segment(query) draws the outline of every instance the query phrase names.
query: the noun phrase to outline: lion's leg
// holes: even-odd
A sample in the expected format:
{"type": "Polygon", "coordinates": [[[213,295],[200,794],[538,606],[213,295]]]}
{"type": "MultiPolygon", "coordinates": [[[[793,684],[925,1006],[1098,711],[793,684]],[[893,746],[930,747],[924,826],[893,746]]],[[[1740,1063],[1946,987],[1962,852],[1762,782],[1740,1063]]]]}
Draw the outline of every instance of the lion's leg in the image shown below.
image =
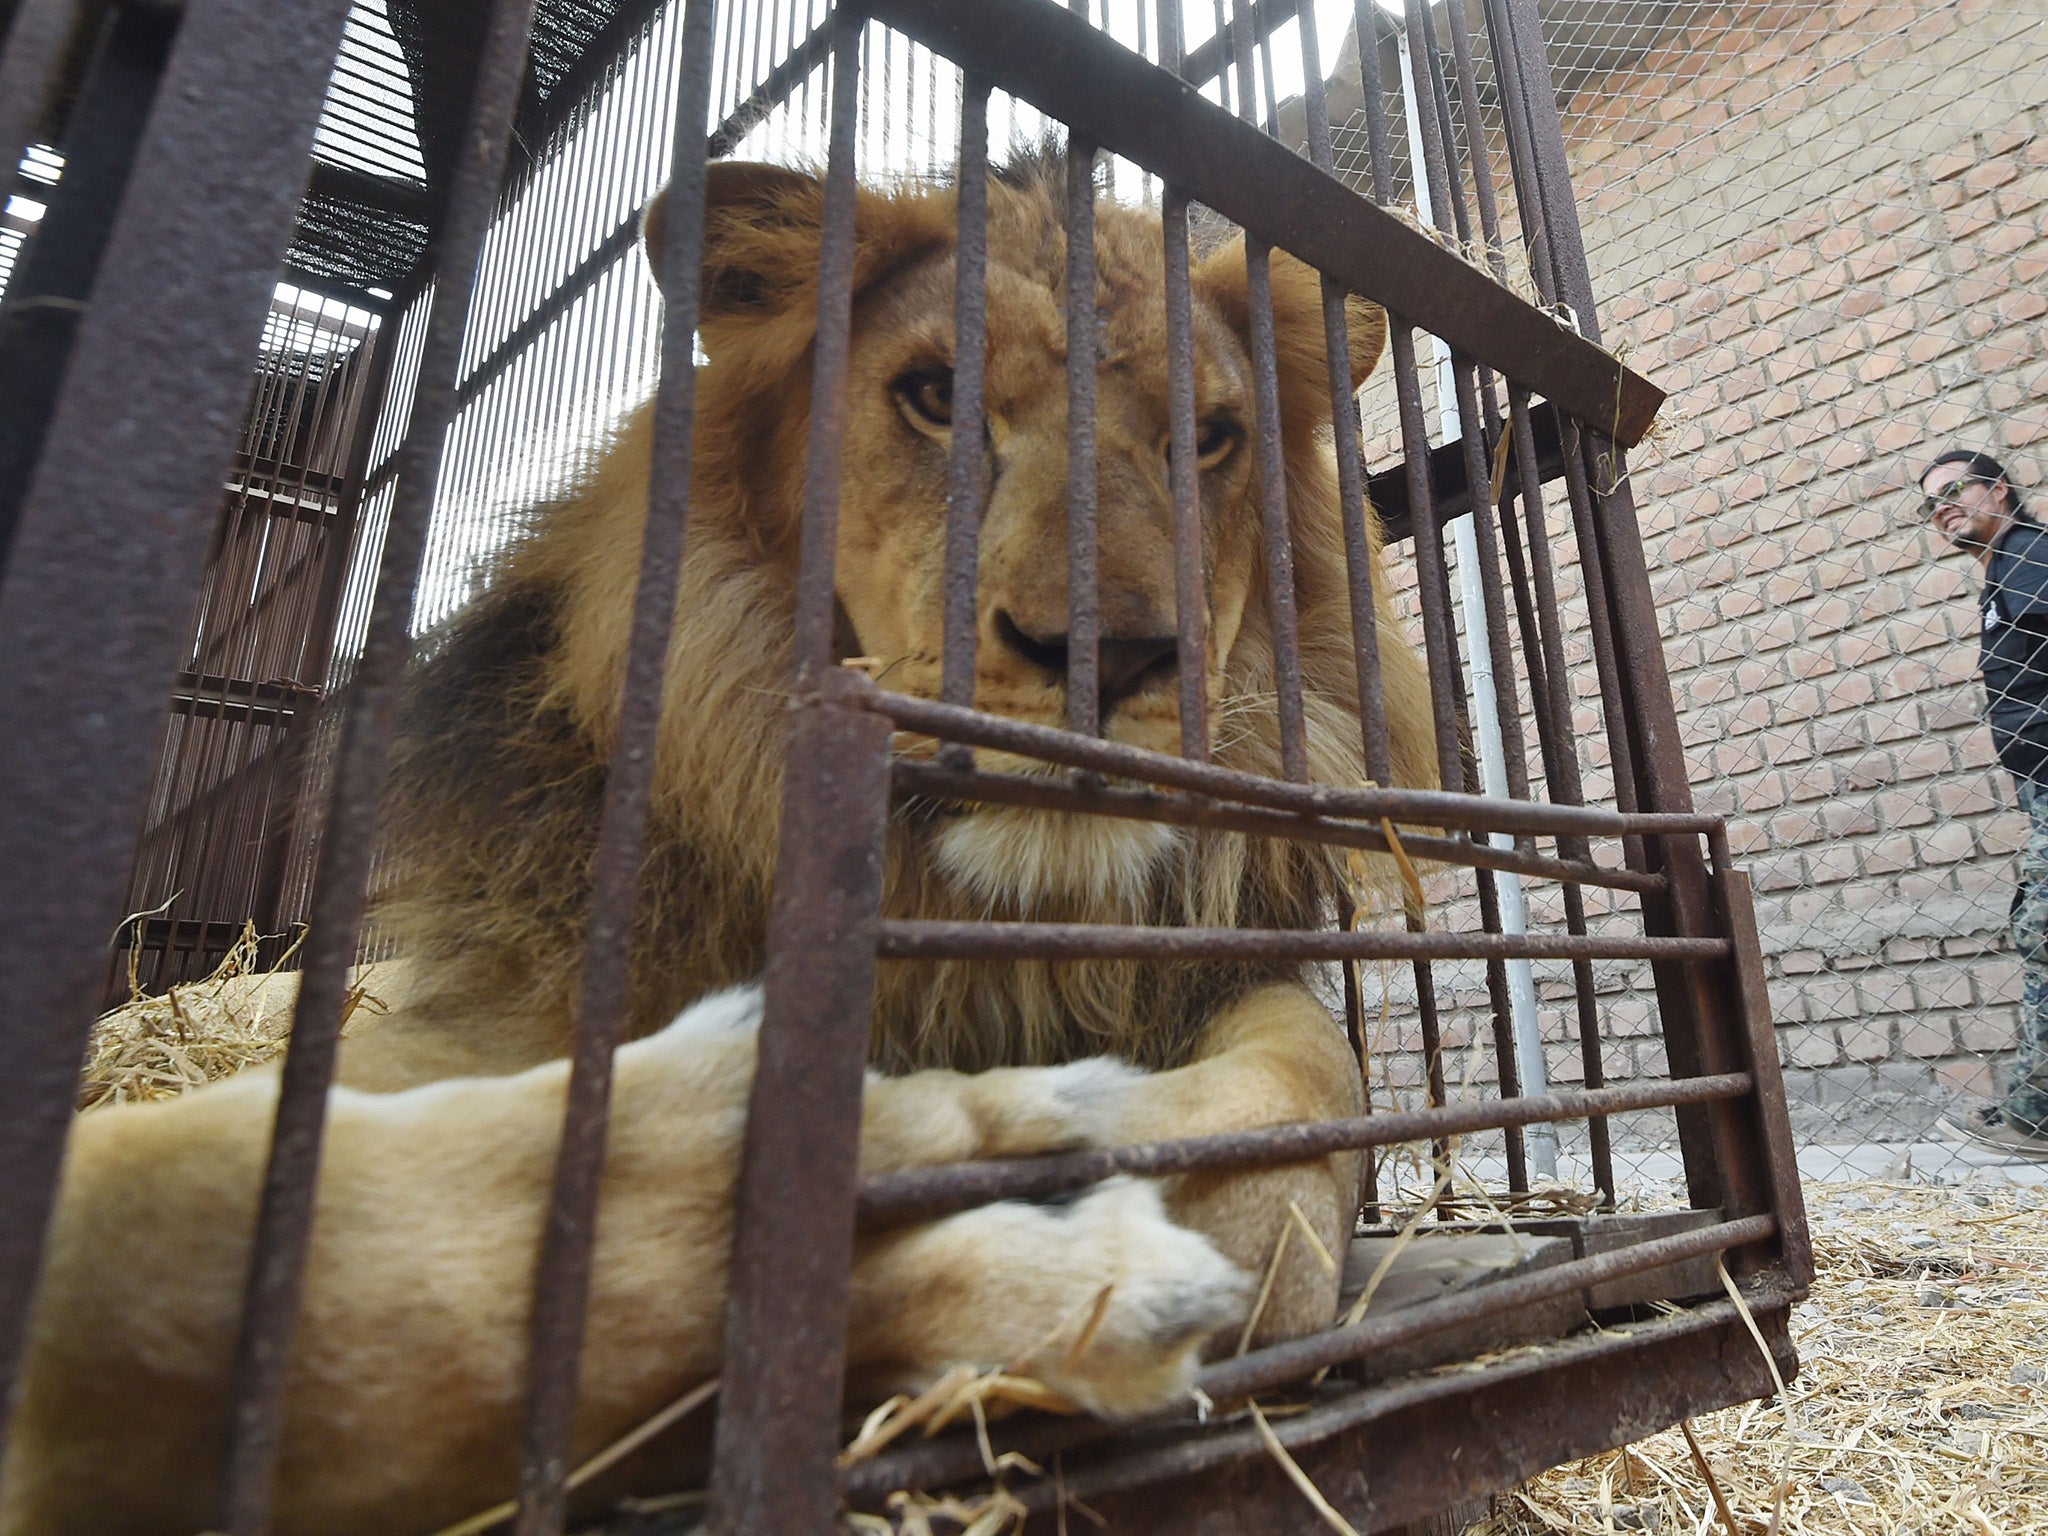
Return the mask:
{"type": "MultiPolygon", "coordinates": [[[[513,1076],[454,1080],[388,1096],[336,1090],[330,1106],[319,1208],[288,1403],[277,1529],[291,1535],[434,1530],[503,1498],[511,1488],[524,1388],[532,1276],[551,1181],[568,1071],[559,1063],[513,1076]]],[[[181,1536],[210,1524],[235,1333],[277,1083],[262,1072],[165,1103],[89,1113],[75,1128],[5,1474],[4,1536],[181,1536]]],[[[957,1362],[1001,1364],[1054,1337],[1063,1347],[1042,1373],[1083,1401],[1126,1412],[1169,1400],[1184,1381],[1192,1345],[1242,1306],[1245,1282],[1205,1241],[1168,1223],[1150,1189],[1121,1184],[1060,1208],[1002,1205],[867,1240],[855,1269],[854,1368],[881,1381],[920,1381],[957,1362]],[[1108,1285],[1111,1303],[1089,1346],[1065,1358],[1092,1301],[1108,1285]]],[[[752,1072],[759,993],[713,997],[619,1054],[576,1436],[580,1458],[717,1372],[732,1185],[752,1072]]],[[[1111,1062],[977,1076],[936,1073],[870,1083],[864,1135],[872,1168],[1050,1150],[1099,1142],[1140,1074],[1111,1062]]]]}
{"type": "MultiPolygon", "coordinates": [[[[1274,985],[1252,992],[1218,1015],[1204,1030],[1193,1064],[1146,1077],[1125,1096],[1116,1134],[1124,1141],[1154,1141],[1356,1115],[1362,1110],[1362,1083],[1357,1061],[1327,1008],[1300,985],[1274,985]]],[[[1297,1207],[1340,1269],[1356,1210],[1361,1158],[1348,1152],[1310,1163],[1257,1172],[1188,1175],[1165,1182],[1166,1204],[1176,1220],[1206,1235],[1236,1264],[1263,1278],[1285,1228],[1295,1226],[1254,1335],[1257,1343],[1325,1327],[1335,1314],[1340,1276],[1330,1274],[1295,1221],[1297,1207]]]]}

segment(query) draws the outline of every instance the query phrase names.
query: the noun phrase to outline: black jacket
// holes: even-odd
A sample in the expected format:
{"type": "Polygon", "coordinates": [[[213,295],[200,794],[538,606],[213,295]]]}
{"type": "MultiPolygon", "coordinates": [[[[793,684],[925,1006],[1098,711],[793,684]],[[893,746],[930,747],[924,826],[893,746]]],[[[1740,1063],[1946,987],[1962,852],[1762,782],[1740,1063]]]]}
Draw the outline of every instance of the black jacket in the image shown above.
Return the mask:
{"type": "Polygon", "coordinates": [[[1994,746],[2002,763],[2017,777],[2048,785],[2048,527],[2022,517],[1999,541],[1989,563],[1980,602],[1983,619],[1981,661],[1994,746]]]}

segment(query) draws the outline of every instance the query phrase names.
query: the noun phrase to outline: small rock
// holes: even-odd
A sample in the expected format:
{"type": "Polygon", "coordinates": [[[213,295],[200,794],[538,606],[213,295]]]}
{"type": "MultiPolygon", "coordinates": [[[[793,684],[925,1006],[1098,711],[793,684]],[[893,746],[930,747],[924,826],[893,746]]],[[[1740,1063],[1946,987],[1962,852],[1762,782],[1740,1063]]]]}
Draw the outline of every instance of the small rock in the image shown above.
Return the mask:
{"type": "Polygon", "coordinates": [[[1820,1487],[1825,1491],[1836,1494],[1848,1502],[1874,1505],[1876,1501],[1863,1485],[1854,1479],[1845,1477],[1827,1477],[1820,1480],[1820,1487]]]}
{"type": "Polygon", "coordinates": [[[1948,1412],[1952,1417],[1966,1421],[1975,1421],[1987,1419],[1999,1419],[2005,1417],[1999,1410],[1985,1405],[1969,1402],[1953,1402],[1948,1405],[1948,1412]]]}
{"type": "Polygon", "coordinates": [[[1933,1287],[1927,1287],[1920,1290],[1916,1297],[1916,1305],[1923,1308],[1955,1308],[1958,1304],[1953,1295],[1933,1287]]]}
{"type": "Polygon", "coordinates": [[[1916,1250],[1925,1250],[1939,1246],[1938,1240],[1929,1234],[1923,1233],[1916,1233],[1907,1237],[1904,1241],[1906,1247],[1916,1250]]]}
{"type": "Polygon", "coordinates": [[[1964,1455],[1974,1457],[1981,1454],[1985,1437],[1983,1433],[1974,1431],[1956,1432],[1948,1438],[1948,1443],[1957,1451],[1964,1455]]]}
{"type": "Polygon", "coordinates": [[[2040,1365],[2029,1363],[2020,1363],[2013,1366],[2008,1377],[2008,1383],[2018,1385],[2026,1385],[2039,1384],[2048,1378],[2048,1372],[2040,1365]]]}

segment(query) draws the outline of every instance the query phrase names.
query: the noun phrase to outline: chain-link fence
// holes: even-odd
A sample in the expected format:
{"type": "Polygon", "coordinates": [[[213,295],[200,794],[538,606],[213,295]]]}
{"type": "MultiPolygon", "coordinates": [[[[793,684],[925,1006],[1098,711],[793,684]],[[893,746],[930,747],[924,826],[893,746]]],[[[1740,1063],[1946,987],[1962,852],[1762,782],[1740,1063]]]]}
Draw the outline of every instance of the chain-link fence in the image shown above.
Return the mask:
{"type": "MultiPolygon", "coordinates": [[[[2048,429],[2048,123],[2048,6],[1953,3],[1683,4],[1640,0],[1543,6],[1606,341],[1671,393],[1658,434],[1632,465],[1695,794],[1702,809],[1725,813],[1756,885],[1773,1006],[1809,1175],[1897,1171],[1945,1110],[1959,1113],[2008,1087],[2021,1037],[2021,976],[2007,917],[2027,825],[1984,720],[1977,563],[1928,526],[1915,477],[1943,449],[1977,447],[2004,461],[2021,493],[2041,482],[2048,429]]],[[[1610,1077],[1664,1068],[1643,979],[1618,966],[1599,978],[1610,1077]]],[[[1423,43],[1391,15],[1377,25],[1397,177],[1407,180],[1408,73],[1423,43]]],[[[1578,1076],[1567,983],[1537,978],[1552,1079],[1578,1076]]],[[[1578,723],[1588,798],[1612,792],[1603,737],[1589,700],[1578,723]]],[[[1477,976],[1450,979],[1459,1039],[1480,1033],[1488,1001],[1477,976]]],[[[1340,167],[1366,178],[1365,116],[1353,85],[1340,167]]],[[[1572,541],[1559,540],[1560,601],[1584,633],[1572,541]]],[[[1636,1171],[1659,1172],[1652,1130],[1634,1142],[1636,1171]]],[[[1365,408],[1390,442],[1393,405],[1368,393],[1365,408]]],[[[1498,121],[1481,56],[1479,105],[1498,121]]],[[[1438,32],[1458,23],[1456,6],[1433,13],[1438,32]]]]}

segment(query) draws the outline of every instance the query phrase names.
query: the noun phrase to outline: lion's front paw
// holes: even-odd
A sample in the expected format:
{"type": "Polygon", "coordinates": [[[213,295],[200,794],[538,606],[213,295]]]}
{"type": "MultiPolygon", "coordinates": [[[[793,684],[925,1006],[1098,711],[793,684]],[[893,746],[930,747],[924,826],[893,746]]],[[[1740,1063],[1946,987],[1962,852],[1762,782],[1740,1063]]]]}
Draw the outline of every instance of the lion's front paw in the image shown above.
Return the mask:
{"type": "Polygon", "coordinates": [[[1091,1411],[1113,1418],[1132,1417],[1185,1401],[1204,1345],[1215,1333],[1242,1323],[1252,1294],[1252,1280],[1203,1236],[1170,1220],[1156,1188],[1148,1182],[1122,1178],[1108,1181],[1062,1210],[1044,1213],[1062,1223],[1063,1262],[1075,1291],[1094,1286],[1084,1310],[1018,1363],[1021,1370],[1091,1411]]]}
{"type": "Polygon", "coordinates": [[[894,1235],[869,1249],[856,1273],[856,1329],[868,1385],[917,1393],[960,1366],[1032,1378],[1081,1408],[1122,1419],[1185,1402],[1205,1341],[1244,1317],[1251,1289],[1249,1278],[1202,1236],[1171,1221],[1153,1185],[1119,1177],[1063,1204],[1001,1202],[894,1235]]]}

